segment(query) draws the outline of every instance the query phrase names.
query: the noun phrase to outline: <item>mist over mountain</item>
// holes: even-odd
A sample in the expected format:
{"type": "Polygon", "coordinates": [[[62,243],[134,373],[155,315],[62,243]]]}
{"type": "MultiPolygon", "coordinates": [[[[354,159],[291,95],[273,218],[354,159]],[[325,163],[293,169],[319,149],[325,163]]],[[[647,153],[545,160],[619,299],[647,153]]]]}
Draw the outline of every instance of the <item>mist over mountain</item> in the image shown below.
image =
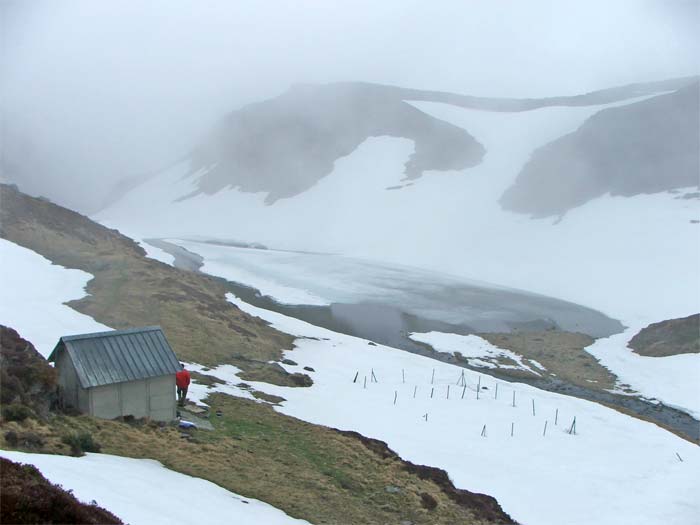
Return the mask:
{"type": "MultiPolygon", "coordinates": [[[[0,0],[0,327],[18,336],[14,354],[35,345],[44,368],[58,372],[50,406],[38,411],[20,391],[36,389],[29,370],[13,366],[0,385],[0,456],[29,463],[83,501],[95,501],[126,523],[196,523],[234,523],[481,524],[658,525],[694,523],[700,513],[700,351],[697,326],[700,319],[700,2],[693,0],[382,1],[260,0],[0,0]],[[85,362],[103,381],[82,381],[85,362]],[[190,372],[155,366],[162,357],[190,372]],[[157,325],[166,341],[143,336],[157,325]],[[199,505],[177,505],[183,493],[199,505]]],[[[55,514],[45,497],[30,501],[55,514]]],[[[8,477],[0,472],[0,493],[7,493],[8,477]]]]}
{"type": "Polygon", "coordinates": [[[227,116],[208,141],[195,151],[192,158],[192,172],[205,171],[198,179],[199,192],[213,194],[227,187],[235,187],[246,192],[267,191],[266,202],[270,204],[281,198],[291,197],[308,189],[320,179],[330,173],[336,160],[349,154],[369,137],[386,136],[407,138],[414,141],[415,151],[405,165],[405,179],[417,179],[427,170],[463,169],[479,164],[485,150],[467,131],[427,115],[395,96],[371,85],[356,83],[323,86],[306,85],[294,87],[279,97],[247,106],[227,116]]]}
{"type": "Polygon", "coordinates": [[[694,184],[698,168],[698,87],[696,78],[682,78],[612,88],[576,96],[539,99],[507,99],[478,97],[357,82],[296,86],[276,98],[248,105],[227,115],[190,156],[190,171],[199,189],[181,197],[186,199],[202,193],[212,195],[226,188],[236,188],[244,192],[266,192],[266,204],[301,193],[332,172],[335,161],[350,154],[367,138],[384,136],[411,139],[415,149],[405,165],[403,181],[415,180],[428,171],[464,170],[480,164],[486,150],[468,131],[431,116],[410,105],[410,101],[437,102],[470,109],[501,112],[531,111],[548,107],[583,107],[609,103],[681,88],[678,92],[620,108],[603,110],[589,119],[575,134],[563,137],[535,152],[513,187],[500,200],[507,209],[544,215],[559,213],[607,192],[626,195],[667,190],[694,184]]]}
{"type": "Polygon", "coordinates": [[[196,148],[225,115],[251,104],[273,99],[293,85],[356,81],[488,98],[515,99],[522,109],[524,100],[552,97],[571,97],[605,88],[697,74],[697,3],[682,1],[605,2],[601,0],[573,4],[541,0],[504,7],[496,3],[447,1],[438,6],[415,1],[333,3],[280,1],[270,10],[251,0],[208,2],[206,6],[163,0],[148,2],[8,0],[1,3],[0,75],[3,158],[13,165],[24,164],[24,175],[11,177],[24,190],[90,214],[96,212],[119,180],[141,177],[170,165],[196,148]],[[11,141],[31,142],[31,158],[15,154],[11,141]],[[51,170],[27,167],[36,158],[40,158],[51,170]]]}
{"type": "Polygon", "coordinates": [[[700,169],[699,85],[697,81],[679,90],[622,107],[605,109],[589,118],[579,129],[536,150],[530,160],[523,168],[513,186],[504,193],[501,202],[506,209],[538,216],[559,215],[594,198],[607,194],[625,196],[666,191],[687,187],[698,186],[700,169]]]}

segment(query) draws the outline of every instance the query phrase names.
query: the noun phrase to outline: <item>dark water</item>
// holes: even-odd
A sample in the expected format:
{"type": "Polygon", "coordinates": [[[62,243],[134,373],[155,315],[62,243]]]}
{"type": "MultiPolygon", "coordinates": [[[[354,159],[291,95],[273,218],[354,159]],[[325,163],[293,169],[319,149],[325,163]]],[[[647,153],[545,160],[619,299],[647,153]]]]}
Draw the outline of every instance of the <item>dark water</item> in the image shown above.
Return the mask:
{"type": "MultiPolygon", "coordinates": [[[[657,405],[637,398],[584,388],[564,382],[553,377],[526,379],[510,376],[507,370],[475,368],[458,361],[450,354],[437,352],[427,345],[416,342],[408,337],[409,333],[436,331],[466,335],[484,331],[484,327],[447,323],[414,315],[404,311],[398,306],[376,302],[344,303],[334,303],[326,306],[281,304],[267,296],[263,296],[257,289],[237,283],[221,279],[229,291],[245,302],[264,309],[280,313],[337,332],[365,339],[474,370],[504,380],[525,383],[541,389],[572,396],[624,409],[672,429],[694,442],[700,442],[700,422],[684,412],[662,405],[657,405]]],[[[162,249],[175,257],[174,266],[191,271],[199,271],[203,263],[202,257],[177,245],[160,240],[148,239],[147,243],[162,249]]],[[[519,330],[542,330],[560,328],[550,320],[542,319],[537,321],[507,323],[506,331],[519,330]]]]}

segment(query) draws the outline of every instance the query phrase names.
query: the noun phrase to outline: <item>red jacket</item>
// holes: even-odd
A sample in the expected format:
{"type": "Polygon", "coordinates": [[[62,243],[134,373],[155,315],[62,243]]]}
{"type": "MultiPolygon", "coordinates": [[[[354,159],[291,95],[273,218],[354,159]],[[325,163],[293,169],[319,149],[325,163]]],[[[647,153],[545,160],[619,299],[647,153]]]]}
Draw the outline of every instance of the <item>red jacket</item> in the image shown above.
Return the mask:
{"type": "Polygon", "coordinates": [[[190,383],[190,375],[189,371],[183,369],[183,370],[176,372],[176,383],[177,387],[182,388],[187,388],[190,383]]]}

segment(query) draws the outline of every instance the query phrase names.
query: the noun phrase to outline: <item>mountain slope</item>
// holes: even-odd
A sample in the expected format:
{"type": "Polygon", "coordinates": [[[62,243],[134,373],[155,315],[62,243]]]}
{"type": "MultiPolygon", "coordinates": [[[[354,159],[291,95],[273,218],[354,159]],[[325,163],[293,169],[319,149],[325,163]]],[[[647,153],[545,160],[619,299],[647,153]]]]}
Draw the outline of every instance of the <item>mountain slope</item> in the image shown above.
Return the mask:
{"type": "MultiPolygon", "coordinates": [[[[0,420],[0,447],[23,448],[23,441],[13,442],[8,433],[32,434],[35,452],[67,454],[68,448],[61,437],[87,431],[106,453],[159,460],[172,469],[213,482],[229,490],[269,502],[291,514],[315,522],[385,523],[408,518],[415,524],[468,522],[480,525],[513,522],[492,497],[455,488],[442,471],[406,462],[383,444],[366,440],[359,435],[310,424],[274,411],[270,403],[284,400],[259,394],[270,402],[219,394],[212,390],[203,396],[211,408],[213,430],[197,432],[187,441],[176,426],[163,427],[147,422],[107,421],[52,413],[46,422],[32,417],[22,423],[0,420]],[[397,493],[384,490],[388,486],[401,488],[397,493]]],[[[18,243],[41,252],[53,261],[95,273],[84,299],[70,302],[73,307],[115,327],[160,323],[178,357],[236,372],[239,389],[253,390],[241,382],[264,381],[292,386],[311,383],[305,375],[267,361],[280,359],[284,348],[290,348],[293,337],[276,330],[225,300],[226,287],[217,279],[178,270],[145,257],[137,243],[82,216],[48,202],[23,195],[11,187],[0,185],[3,269],[18,280],[31,268],[12,266],[12,258],[4,259],[8,244],[18,243]]],[[[44,316],[52,310],[36,308],[36,325],[45,325],[44,316]]],[[[3,311],[1,322],[11,325],[14,311],[3,311]]],[[[194,382],[216,379],[194,373],[194,382]]]]}
{"type": "Polygon", "coordinates": [[[196,176],[199,189],[183,199],[201,193],[212,194],[228,187],[235,187],[246,192],[267,192],[266,202],[270,204],[281,198],[292,197],[308,189],[332,171],[334,161],[349,154],[368,137],[377,136],[403,137],[415,141],[415,151],[406,163],[405,178],[417,179],[426,170],[462,169],[478,164],[484,153],[483,147],[464,130],[429,116],[406,103],[401,99],[363,85],[350,83],[326,86],[296,86],[277,98],[247,106],[228,115],[209,139],[193,152],[190,169],[196,176]]]}
{"type": "MultiPolygon", "coordinates": [[[[692,77],[664,81],[635,84],[602,90],[582,95],[529,99],[505,99],[469,96],[452,93],[421,90],[359,82],[343,82],[328,84],[301,84],[274,98],[245,106],[227,115],[220,123],[189,155],[186,176],[195,182],[197,188],[181,199],[200,194],[213,194],[227,188],[236,188],[245,192],[266,192],[266,204],[300,194],[331,173],[335,161],[351,153],[367,138],[383,136],[405,138],[414,141],[415,148],[404,168],[404,180],[415,180],[427,171],[461,170],[480,164],[485,150],[469,132],[426,114],[407,103],[411,101],[438,102],[470,109],[500,112],[518,112],[557,106],[577,107],[610,103],[680,88],[692,82],[692,77]]],[[[124,182],[123,187],[133,186],[135,178],[124,182]]],[[[108,202],[118,198],[118,192],[108,202]]]]}
{"type": "Polygon", "coordinates": [[[605,109],[586,120],[579,129],[536,150],[519,174],[514,184],[505,192],[500,201],[507,210],[532,214],[538,217],[563,214],[572,208],[605,194],[631,196],[643,193],[655,193],[699,185],[700,160],[700,84],[695,83],[680,90],[617,108],[605,109]]]}
{"type": "MultiPolygon", "coordinates": [[[[535,220],[503,210],[499,202],[536,149],[577,130],[587,119],[611,106],[548,107],[515,113],[483,111],[434,102],[410,102],[428,115],[468,131],[487,151],[481,164],[405,182],[405,165],[415,151],[413,142],[404,138],[370,137],[350,154],[335,161],[332,173],[301,194],[266,205],[266,192],[251,194],[230,187],[211,195],[201,194],[198,182],[191,177],[188,161],[160,173],[96,216],[103,223],[117,227],[139,238],[220,238],[262,243],[271,248],[336,253],[419,267],[551,296],[591,307],[615,318],[642,316],[652,322],[697,312],[697,299],[691,288],[682,283],[697,281],[700,260],[694,247],[697,237],[698,201],[663,192],[626,197],[604,195],[572,210],[560,221],[535,220]]],[[[621,111],[627,102],[617,103],[621,111]]]]}
{"type": "Polygon", "coordinates": [[[162,326],[173,342],[174,349],[180,358],[211,364],[232,363],[250,371],[253,377],[262,377],[285,382],[294,381],[281,368],[268,364],[268,360],[278,358],[281,349],[290,345],[290,339],[245,314],[224,300],[225,288],[216,280],[183,272],[148,258],[138,244],[114,230],[109,230],[76,213],[48,202],[27,196],[6,185],[0,185],[0,237],[41,254],[56,264],[85,271],[95,276],[87,285],[87,297],[68,303],[71,307],[115,329],[157,324],[162,326]]]}

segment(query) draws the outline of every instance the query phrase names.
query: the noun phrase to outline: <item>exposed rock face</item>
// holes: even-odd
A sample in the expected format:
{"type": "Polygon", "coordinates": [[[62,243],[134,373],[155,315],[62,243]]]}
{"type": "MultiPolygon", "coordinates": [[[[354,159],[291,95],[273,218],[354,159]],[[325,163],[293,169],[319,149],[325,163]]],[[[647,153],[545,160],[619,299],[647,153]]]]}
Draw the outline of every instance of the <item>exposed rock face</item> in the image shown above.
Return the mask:
{"type": "Polygon", "coordinates": [[[3,406],[14,404],[23,405],[33,410],[39,416],[46,416],[55,398],[57,381],[56,372],[40,354],[30,342],[20,337],[16,330],[0,325],[0,401],[3,406]]]}
{"type": "Polygon", "coordinates": [[[529,162],[524,166],[515,183],[503,195],[500,202],[505,209],[541,217],[564,214],[568,210],[607,193],[624,196],[653,193],[698,185],[699,161],[699,86],[697,82],[674,92],[624,106],[602,110],[587,120],[578,130],[554,141],[535,151],[529,162]]]}
{"type": "Polygon", "coordinates": [[[426,170],[449,170],[462,169],[479,164],[485,152],[484,148],[465,130],[427,115],[404,101],[394,92],[359,83],[296,86],[277,98],[249,105],[228,115],[202,147],[195,151],[192,161],[192,171],[204,170],[199,180],[199,193],[213,194],[227,187],[237,187],[246,192],[268,192],[267,203],[302,193],[332,171],[334,163],[338,158],[348,155],[369,137],[386,136],[407,138],[415,141],[415,151],[404,167],[407,180],[418,178],[426,170]]]}
{"type": "Polygon", "coordinates": [[[627,345],[640,355],[660,357],[688,353],[700,353],[700,314],[695,314],[684,318],[673,319],[651,324],[642,330],[631,339],[627,345]]]}

